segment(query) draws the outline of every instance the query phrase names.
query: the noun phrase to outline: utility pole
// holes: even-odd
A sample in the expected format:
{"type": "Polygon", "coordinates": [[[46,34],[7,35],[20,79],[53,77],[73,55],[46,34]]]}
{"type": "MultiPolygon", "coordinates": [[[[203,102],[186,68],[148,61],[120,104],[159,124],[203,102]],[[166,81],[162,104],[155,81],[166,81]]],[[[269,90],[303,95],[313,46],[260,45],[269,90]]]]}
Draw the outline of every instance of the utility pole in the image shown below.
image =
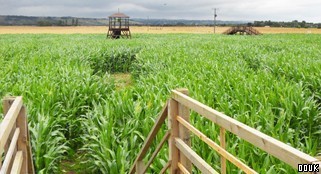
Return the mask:
{"type": "Polygon", "coordinates": [[[214,14],[214,19],[213,23],[214,27],[214,33],[215,35],[216,22],[217,13],[216,15],[217,8],[213,8],[214,14]]]}
{"type": "Polygon", "coordinates": [[[147,24],[148,30],[147,28],[148,32],[150,28],[149,17],[150,16],[147,16],[147,24]]]}

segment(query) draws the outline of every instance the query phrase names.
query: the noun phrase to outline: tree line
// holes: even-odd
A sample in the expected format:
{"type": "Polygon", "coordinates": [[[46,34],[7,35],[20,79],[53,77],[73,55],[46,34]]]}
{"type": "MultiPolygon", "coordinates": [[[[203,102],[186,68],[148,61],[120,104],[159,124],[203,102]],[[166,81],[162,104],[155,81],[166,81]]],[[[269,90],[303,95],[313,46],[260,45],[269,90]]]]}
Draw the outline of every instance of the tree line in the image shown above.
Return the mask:
{"type": "Polygon", "coordinates": [[[68,19],[52,20],[41,20],[37,22],[37,25],[40,26],[78,26],[79,24],[79,22],[78,18],[71,18],[73,19],[68,19]]]}
{"type": "MultiPolygon", "coordinates": [[[[108,25],[108,18],[88,18],[66,17],[43,17],[21,16],[16,16],[0,15],[0,26],[13,25],[21,25],[54,26],[104,26],[108,25]]],[[[267,27],[265,26],[274,27],[280,27],[303,28],[321,28],[321,23],[314,23],[303,21],[294,20],[290,22],[278,22],[269,20],[267,21],[256,21],[252,22],[246,21],[226,21],[216,20],[216,26],[228,26],[247,25],[257,27],[267,27]]],[[[179,19],[175,20],[163,19],[153,19],[135,18],[130,20],[130,25],[133,26],[169,26],[213,26],[214,23],[213,20],[183,20],[179,19]]]]}
{"type": "Polygon", "coordinates": [[[248,25],[256,27],[267,27],[265,26],[274,27],[281,27],[298,28],[321,28],[321,23],[315,23],[307,22],[303,20],[303,21],[294,20],[290,22],[279,22],[273,21],[267,20],[269,21],[255,21],[252,23],[248,23],[248,25]]]}

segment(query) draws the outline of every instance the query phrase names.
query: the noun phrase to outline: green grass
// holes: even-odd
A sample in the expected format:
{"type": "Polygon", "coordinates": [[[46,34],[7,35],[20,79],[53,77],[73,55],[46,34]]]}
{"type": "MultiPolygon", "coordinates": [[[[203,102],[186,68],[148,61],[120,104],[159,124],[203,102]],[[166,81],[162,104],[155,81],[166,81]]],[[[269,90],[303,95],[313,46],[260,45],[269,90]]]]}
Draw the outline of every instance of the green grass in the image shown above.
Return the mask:
{"type": "MultiPolygon", "coordinates": [[[[82,161],[75,168],[84,173],[126,173],[136,156],[155,121],[157,114],[168,98],[171,90],[180,87],[188,88],[192,97],[240,121],[313,156],[320,152],[321,148],[321,119],[321,35],[288,34],[268,35],[253,37],[244,36],[202,35],[190,34],[136,35],[132,40],[105,40],[104,35],[47,35],[0,35],[0,97],[11,95],[22,95],[28,110],[28,117],[32,140],[32,146],[36,168],[39,173],[60,173],[62,161],[78,157],[77,161],[82,161]],[[118,91],[111,73],[132,73],[131,86],[118,91]]],[[[227,141],[227,150],[236,156],[260,173],[297,173],[294,169],[228,132],[227,141]]],[[[193,138],[192,142],[194,150],[216,169],[220,169],[219,156],[197,138],[193,138]]],[[[218,143],[219,129],[207,120],[192,112],[191,119],[194,125],[218,143]]],[[[168,155],[165,147],[151,167],[149,173],[157,173],[166,162],[168,155]]],[[[239,172],[236,167],[228,163],[228,173],[239,172]]],[[[165,126],[156,138],[160,140],[164,134],[165,126]]],[[[154,142],[151,152],[156,147],[154,142]]]]}

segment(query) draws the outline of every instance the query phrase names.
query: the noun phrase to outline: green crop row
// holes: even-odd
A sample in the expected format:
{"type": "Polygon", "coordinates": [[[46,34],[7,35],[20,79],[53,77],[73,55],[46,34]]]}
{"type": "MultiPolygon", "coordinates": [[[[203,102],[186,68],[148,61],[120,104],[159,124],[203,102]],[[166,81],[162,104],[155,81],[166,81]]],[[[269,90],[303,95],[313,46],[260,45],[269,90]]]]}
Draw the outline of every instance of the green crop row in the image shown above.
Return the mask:
{"type": "MultiPolygon", "coordinates": [[[[32,147],[37,173],[62,173],[65,169],[65,164],[74,163],[69,169],[81,173],[127,173],[155,121],[156,117],[170,95],[170,90],[180,87],[188,88],[191,97],[269,135],[313,156],[317,155],[321,149],[321,89],[321,35],[266,35],[254,37],[238,36],[179,34],[168,34],[164,35],[138,35],[130,40],[105,40],[104,35],[0,35],[0,97],[11,95],[22,95],[28,110],[28,117],[32,140],[32,147]],[[124,89],[116,90],[112,73],[131,73],[133,83],[124,89]]],[[[227,150],[260,173],[297,173],[293,168],[228,132],[227,137],[227,150]]],[[[220,170],[219,155],[194,136],[191,143],[195,151],[216,169],[220,170]]],[[[217,142],[219,142],[219,127],[192,111],[191,118],[193,125],[217,142]]],[[[160,153],[148,172],[153,173],[159,172],[168,159],[167,146],[160,153]]],[[[228,173],[236,173],[240,170],[228,162],[228,173]]],[[[165,133],[165,124],[156,139],[159,141],[165,133]]],[[[157,144],[155,141],[147,156],[151,155],[157,144]]]]}

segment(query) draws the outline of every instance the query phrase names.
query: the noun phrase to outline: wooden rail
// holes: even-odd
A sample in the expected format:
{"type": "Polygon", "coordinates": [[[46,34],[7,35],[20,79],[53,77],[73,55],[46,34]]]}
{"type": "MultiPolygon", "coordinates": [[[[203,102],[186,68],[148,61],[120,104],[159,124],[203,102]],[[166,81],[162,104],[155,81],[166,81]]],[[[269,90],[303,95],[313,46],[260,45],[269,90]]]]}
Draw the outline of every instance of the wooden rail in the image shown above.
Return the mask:
{"type": "MultiPolygon", "coordinates": [[[[168,139],[169,151],[169,161],[163,168],[160,173],[164,173],[168,168],[171,174],[178,173],[182,173],[187,174],[192,173],[192,164],[198,168],[203,173],[218,173],[197,154],[192,150],[190,138],[192,132],[195,135],[221,155],[221,173],[226,174],[226,159],[230,162],[246,173],[253,174],[258,173],[245,164],[226,150],[225,137],[226,136],[225,132],[228,131],[236,135],[257,147],[286,163],[296,169],[298,168],[298,164],[321,164],[319,160],[292,147],[273,138],[230,117],[207,106],[189,97],[187,89],[181,89],[179,90],[173,90],[169,102],[167,102],[146,140],[139,154],[131,168],[130,173],[145,173],[167,138],[168,139]],[[189,123],[190,110],[192,110],[211,121],[220,127],[220,145],[217,144],[189,123]],[[154,152],[151,157],[146,166],[143,162],[143,159],[146,154],[149,147],[166,118],[168,118],[168,131],[154,152]]],[[[321,170],[319,165],[319,174],[321,170]]]]}
{"type": "Polygon", "coordinates": [[[18,97],[12,98],[3,99],[3,104],[4,118],[0,124],[0,174],[5,174],[9,173],[15,174],[19,173],[26,174],[34,174],[34,171],[32,157],[29,138],[29,134],[27,121],[26,110],[25,106],[23,106],[22,97],[18,97]],[[2,158],[5,153],[4,160],[2,158]]]}

